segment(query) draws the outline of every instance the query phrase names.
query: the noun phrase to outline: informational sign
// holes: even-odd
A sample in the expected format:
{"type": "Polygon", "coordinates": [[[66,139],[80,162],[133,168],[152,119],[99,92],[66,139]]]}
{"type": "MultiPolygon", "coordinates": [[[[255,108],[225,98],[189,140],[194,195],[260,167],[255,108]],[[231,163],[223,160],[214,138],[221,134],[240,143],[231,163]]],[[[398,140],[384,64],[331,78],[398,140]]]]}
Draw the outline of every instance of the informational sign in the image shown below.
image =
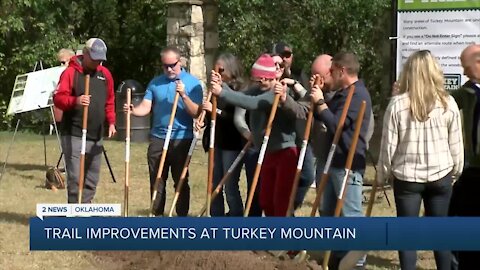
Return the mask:
{"type": "Polygon", "coordinates": [[[61,74],[65,69],[67,67],[55,67],[33,72],[17,76],[13,89],[8,109],[7,110],[7,115],[11,115],[44,108],[49,107],[52,103],[52,95],[57,86],[61,74]]]}
{"type": "Polygon", "coordinates": [[[480,43],[480,0],[397,0],[397,38],[396,76],[398,78],[404,63],[411,53],[420,50],[429,50],[438,60],[444,72],[445,78],[445,88],[448,90],[455,90],[468,80],[463,74],[463,70],[460,60],[460,55],[463,49],[470,44],[476,43],[480,43]]]}

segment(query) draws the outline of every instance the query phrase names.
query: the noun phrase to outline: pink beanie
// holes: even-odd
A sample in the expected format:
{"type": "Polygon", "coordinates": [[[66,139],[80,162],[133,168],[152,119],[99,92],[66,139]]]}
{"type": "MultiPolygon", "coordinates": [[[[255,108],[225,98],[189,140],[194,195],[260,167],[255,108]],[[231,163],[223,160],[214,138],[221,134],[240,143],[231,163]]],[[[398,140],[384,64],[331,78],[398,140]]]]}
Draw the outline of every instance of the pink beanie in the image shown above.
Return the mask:
{"type": "Polygon", "coordinates": [[[273,59],[270,55],[266,54],[262,54],[256,61],[253,65],[251,71],[251,76],[253,77],[271,79],[275,79],[276,77],[276,68],[275,63],[273,59]]]}

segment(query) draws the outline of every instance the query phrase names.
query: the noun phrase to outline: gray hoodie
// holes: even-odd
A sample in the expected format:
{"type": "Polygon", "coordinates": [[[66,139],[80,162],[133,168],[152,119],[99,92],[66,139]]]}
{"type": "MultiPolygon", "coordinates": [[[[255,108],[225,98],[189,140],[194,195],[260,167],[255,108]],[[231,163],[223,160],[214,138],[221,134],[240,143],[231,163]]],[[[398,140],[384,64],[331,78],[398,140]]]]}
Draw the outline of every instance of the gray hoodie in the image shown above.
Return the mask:
{"type": "MultiPolygon", "coordinates": [[[[274,100],[274,91],[263,91],[258,87],[254,87],[249,89],[244,92],[234,92],[224,84],[219,98],[226,102],[250,111],[249,123],[253,137],[253,142],[256,149],[261,147],[268,119],[274,100]]],[[[298,119],[306,119],[307,112],[307,108],[295,102],[291,96],[287,95],[287,100],[283,105],[279,105],[274,119],[267,149],[267,153],[291,147],[296,147],[296,139],[295,124],[298,119]]]]}

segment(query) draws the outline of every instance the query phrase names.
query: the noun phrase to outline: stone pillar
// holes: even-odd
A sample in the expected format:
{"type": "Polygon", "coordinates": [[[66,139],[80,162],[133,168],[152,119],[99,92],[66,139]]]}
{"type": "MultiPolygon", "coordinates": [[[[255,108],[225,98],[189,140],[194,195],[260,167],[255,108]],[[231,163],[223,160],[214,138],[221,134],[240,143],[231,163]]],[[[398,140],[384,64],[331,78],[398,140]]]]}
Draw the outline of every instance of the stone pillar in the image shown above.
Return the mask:
{"type": "Polygon", "coordinates": [[[167,44],[177,46],[180,50],[184,58],[182,62],[187,71],[205,83],[206,79],[205,57],[204,56],[205,51],[204,46],[204,22],[202,8],[203,1],[193,0],[173,0],[168,2],[167,25],[167,44]]]}
{"type": "Polygon", "coordinates": [[[203,0],[203,11],[204,29],[205,39],[204,37],[205,55],[205,60],[207,75],[213,68],[214,62],[218,49],[219,45],[218,22],[218,5],[217,1],[213,0],[203,0]]]}

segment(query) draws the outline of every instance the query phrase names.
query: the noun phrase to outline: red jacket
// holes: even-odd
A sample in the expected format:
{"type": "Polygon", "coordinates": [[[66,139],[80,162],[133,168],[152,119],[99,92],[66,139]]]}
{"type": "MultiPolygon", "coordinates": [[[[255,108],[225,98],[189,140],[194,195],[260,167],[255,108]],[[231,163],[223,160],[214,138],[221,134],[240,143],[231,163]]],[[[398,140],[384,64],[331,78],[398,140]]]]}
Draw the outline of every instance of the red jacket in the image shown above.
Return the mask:
{"type": "MultiPolygon", "coordinates": [[[[80,63],[82,56],[75,56],[71,58],[71,59],[67,68],[61,75],[53,101],[54,101],[55,106],[64,111],[70,110],[75,108],[76,104],[76,96],[72,96],[72,89],[74,82],[73,82],[75,70],[83,74],[83,68],[80,63]]],[[[114,90],[114,83],[113,78],[110,72],[106,67],[100,65],[97,67],[97,71],[100,71],[105,74],[106,78],[107,88],[107,100],[105,106],[105,111],[106,121],[110,124],[115,124],[114,90]]]]}
{"type": "MultiPolygon", "coordinates": [[[[62,134],[71,136],[82,137],[83,121],[83,107],[76,104],[76,99],[85,93],[85,76],[82,64],[83,56],[74,56],[70,61],[67,68],[62,74],[53,98],[53,102],[56,107],[63,111],[62,122],[62,134]]],[[[105,120],[109,124],[115,124],[115,95],[113,89],[113,79],[109,70],[103,66],[98,66],[96,70],[89,72],[90,78],[90,104],[88,107],[87,130],[87,140],[96,141],[101,140],[104,135],[104,126],[105,120]]]]}

